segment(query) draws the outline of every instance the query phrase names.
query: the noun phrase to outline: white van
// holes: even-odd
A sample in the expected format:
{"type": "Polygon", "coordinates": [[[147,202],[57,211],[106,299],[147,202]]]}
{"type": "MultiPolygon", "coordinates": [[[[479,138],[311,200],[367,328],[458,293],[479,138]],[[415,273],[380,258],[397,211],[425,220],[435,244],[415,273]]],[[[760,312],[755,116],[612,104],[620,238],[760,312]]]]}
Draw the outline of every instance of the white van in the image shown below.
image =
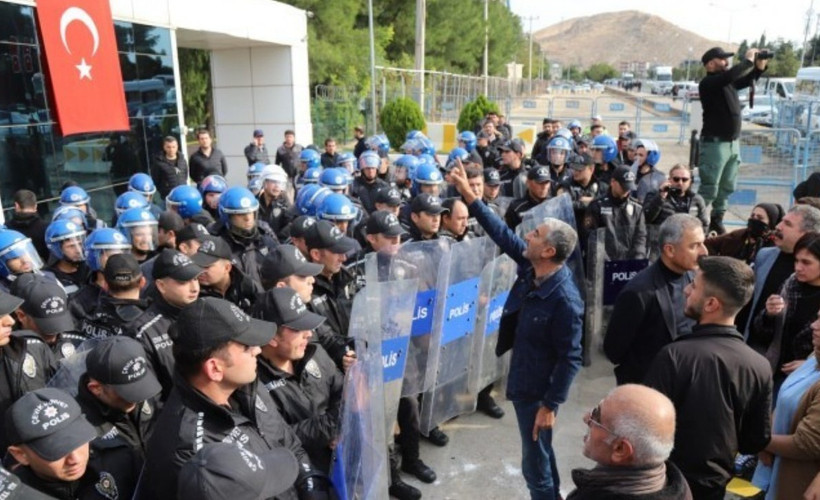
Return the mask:
{"type": "Polygon", "coordinates": [[[773,77],[760,79],[757,83],[755,90],[758,97],[770,97],[773,99],[792,99],[795,92],[796,78],[790,78],[773,77]]]}
{"type": "Polygon", "coordinates": [[[820,67],[806,67],[798,70],[793,97],[796,100],[811,100],[820,101],[820,67]]]}

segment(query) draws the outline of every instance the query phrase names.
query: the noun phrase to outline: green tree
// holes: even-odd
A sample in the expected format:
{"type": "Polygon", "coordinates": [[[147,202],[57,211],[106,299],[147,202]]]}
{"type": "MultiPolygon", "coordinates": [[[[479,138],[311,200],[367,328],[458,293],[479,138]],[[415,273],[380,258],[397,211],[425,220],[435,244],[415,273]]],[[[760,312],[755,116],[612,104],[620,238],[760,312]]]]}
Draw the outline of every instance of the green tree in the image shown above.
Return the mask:
{"type": "Polygon", "coordinates": [[[588,79],[598,82],[602,82],[607,79],[618,77],[618,71],[610,65],[606,63],[597,63],[590,66],[590,68],[586,70],[585,75],[588,79]]]}
{"type": "Polygon", "coordinates": [[[179,48],[178,50],[183,108],[185,119],[189,126],[196,127],[205,126],[213,130],[210,61],[210,52],[202,50],[179,48]]]}
{"type": "Polygon", "coordinates": [[[418,104],[410,98],[399,98],[387,103],[381,111],[380,123],[391,144],[397,151],[399,146],[403,143],[407,133],[412,130],[420,130],[424,128],[425,124],[424,117],[418,104]]]}
{"type": "Polygon", "coordinates": [[[769,61],[769,70],[765,73],[769,76],[788,77],[795,77],[800,66],[800,55],[794,48],[791,42],[778,40],[774,52],[774,58],[769,61]]]}
{"type": "Polygon", "coordinates": [[[473,101],[467,102],[460,112],[459,118],[457,124],[458,131],[470,130],[474,130],[490,111],[499,112],[498,104],[489,100],[484,95],[480,95],[473,101]]]}

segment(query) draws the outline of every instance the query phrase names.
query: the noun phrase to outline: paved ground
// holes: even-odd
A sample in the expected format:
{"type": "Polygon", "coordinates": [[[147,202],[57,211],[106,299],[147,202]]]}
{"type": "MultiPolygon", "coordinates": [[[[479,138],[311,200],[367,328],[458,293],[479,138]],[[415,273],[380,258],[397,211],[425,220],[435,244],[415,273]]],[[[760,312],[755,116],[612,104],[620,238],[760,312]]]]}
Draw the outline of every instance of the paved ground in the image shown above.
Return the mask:
{"type": "MultiPolygon", "coordinates": [[[[520,439],[512,405],[506,401],[501,404],[507,413],[501,420],[494,420],[480,413],[460,417],[440,426],[451,437],[448,446],[439,449],[427,442],[422,443],[421,458],[437,472],[439,480],[429,485],[405,477],[407,482],[419,488],[426,499],[525,499],[529,497],[520,468],[520,439]]],[[[565,495],[573,489],[570,472],[575,467],[590,467],[593,463],[582,455],[583,437],[587,429],[581,418],[585,412],[595,406],[615,384],[611,365],[600,353],[594,353],[591,366],[581,370],[572,385],[567,403],[560,408],[554,438],[554,443],[561,479],[561,488],[565,495]]]]}

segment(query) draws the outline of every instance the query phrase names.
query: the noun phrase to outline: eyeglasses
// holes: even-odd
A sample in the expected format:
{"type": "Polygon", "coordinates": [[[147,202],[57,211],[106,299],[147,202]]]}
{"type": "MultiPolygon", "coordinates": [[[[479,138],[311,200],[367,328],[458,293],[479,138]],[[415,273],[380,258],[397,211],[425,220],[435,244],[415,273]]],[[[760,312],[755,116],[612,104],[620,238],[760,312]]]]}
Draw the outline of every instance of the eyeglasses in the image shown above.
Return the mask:
{"type": "Polygon", "coordinates": [[[596,426],[607,432],[615,437],[619,437],[618,434],[613,431],[601,423],[601,405],[600,403],[590,411],[587,418],[587,425],[591,424],[596,426]]]}
{"type": "Polygon", "coordinates": [[[671,177],[671,180],[675,182],[686,182],[690,181],[690,178],[688,177],[671,177]]]}

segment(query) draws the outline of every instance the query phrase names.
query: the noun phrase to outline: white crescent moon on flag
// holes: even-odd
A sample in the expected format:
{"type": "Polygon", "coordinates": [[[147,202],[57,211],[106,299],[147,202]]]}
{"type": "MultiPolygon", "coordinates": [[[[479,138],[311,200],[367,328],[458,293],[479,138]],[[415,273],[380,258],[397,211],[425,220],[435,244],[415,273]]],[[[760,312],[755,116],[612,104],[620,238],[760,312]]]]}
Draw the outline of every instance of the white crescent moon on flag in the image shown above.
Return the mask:
{"type": "Polygon", "coordinates": [[[60,33],[63,45],[68,53],[72,54],[66,40],[66,31],[68,26],[74,21],[78,21],[85,25],[93,37],[93,46],[92,57],[96,52],[99,45],[99,36],[97,28],[91,16],[84,10],[78,7],[69,7],[62,15],[60,21],[60,33]]]}

